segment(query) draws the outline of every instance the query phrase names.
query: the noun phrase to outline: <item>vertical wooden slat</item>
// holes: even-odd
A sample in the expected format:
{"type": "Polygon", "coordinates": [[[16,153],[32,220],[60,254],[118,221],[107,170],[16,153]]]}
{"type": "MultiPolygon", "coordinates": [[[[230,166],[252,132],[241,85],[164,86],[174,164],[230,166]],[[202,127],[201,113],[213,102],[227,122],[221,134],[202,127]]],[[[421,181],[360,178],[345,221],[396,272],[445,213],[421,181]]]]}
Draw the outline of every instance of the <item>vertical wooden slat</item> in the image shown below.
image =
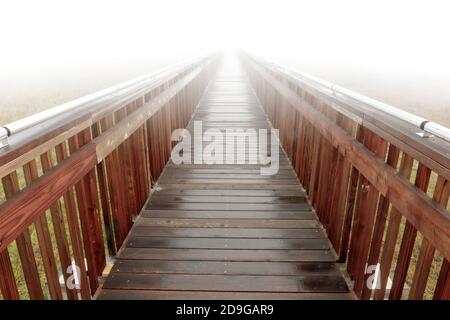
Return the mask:
{"type": "MultiPolygon", "coordinates": [[[[96,189],[92,189],[93,185],[94,174],[92,171],[75,185],[76,196],[80,218],[84,247],[86,255],[91,294],[94,294],[98,286],[98,281],[97,277],[101,274],[101,266],[105,260],[105,254],[103,246],[101,226],[99,229],[99,222],[98,207],[95,203],[94,197],[97,197],[97,193],[96,189]]],[[[71,153],[76,152],[81,146],[83,142],[85,133],[80,134],[69,138],[69,148],[71,153]]]]}
{"type": "MultiPolygon", "coordinates": [[[[406,278],[412,254],[417,233],[417,231],[412,224],[406,221],[405,227],[401,244],[399,256],[396,267],[391,291],[388,299],[395,300],[401,299],[406,278]]],[[[415,184],[422,191],[426,192],[430,178],[431,170],[419,162],[415,184]]]]}
{"type": "MultiPolygon", "coordinates": [[[[117,250],[116,245],[114,240],[113,229],[114,229],[111,217],[111,212],[109,204],[109,195],[108,193],[105,169],[105,164],[103,160],[102,162],[98,163],[96,167],[97,171],[99,190],[100,200],[102,211],[103,220],[105,229],[105,233],[109,254],[113,256],[116,254],[117,250]]],[[[95,138],[101,134],[101,129],[99,123],[92,124],[92,137],[95,138]]]]}
{"type": "Polygon", "coordinates": [[[313,127],[311,123],[305,120],[306,124],[305,133],[306,139],[303,151],[304,155],[304,162],[302,167],[303,175],[302,179],[302,183],[307,192],[309,191],[310,180],[311,174],[311,160],[313,148],[314,132],[314,131],[313,127]]]}
{"type": "MultiPolygon", "coordinates": [[[[340,249],[338,261],[342,263],[347,261],[347,256],[352,223],[353,217],[354,208],[356,203],[359,177],[359,171],[354,167],[352,167],[351,170],[347,195],[345,212],[342,233],[340,249]]],[[[358,125],[356,131],[356,139],[359,141],[363,141],[364,137],[364,131],[360,125],[358,125]]]]}
{"type": "MultiPolygon", "coordinates": [[[[356,230],[354,230],[355,234],[360,233],[360,238],[359,243],[356,248],[357,248],[355,266],[355,283],[354,290],[357,295],[361,297],[365,281],[364,282],[367,261],[369,255],[370,245],[377,207],[379,199],[379,192],[367,180],[361,184],[366,183],[368,188],[368,192],[362,193],[367,197],[363,197],[363,205],[359,208],[360,212],[359,217],[361,222],[356,230]]],[[[373,151],[376,156],[384,160],[386,155],[387,147],[387,142],[378,136],[370,132],[369,140],[367,145],[370,150],[373,151]]]]}
{"type": "MultiPolygon", "coordinates": [[[[47,280],[48,288],[51,298],[57,300],[63,299],[62,293],[57,270],[56,261],[53,250],[51,238],[45,212],[35,221],[35,228],[41,255],[47,280]]],[[[36,161],[32,160],[23,167],[24,174],[27,185],[28,185],[34,180],[38,179],[38,169],[36,161]]]]}
{"type": "MultiPolygon", "coordinates": [[[[128,225],[127,229],[131,228],[132,222],[132,218],[137,212],[137,203],[135,182],[133,178],[134,176],[134,164],[132,148],[131,144],[130,139],[126,139],[123,143],[119,145],[118,150],[118,155],[121,166],[121,170],[123,173],[125,183],[122,187],[124,188],[126,196],[125,198],[127,206],[127,215],[128,225]]],[[[127,116],[127,111],[125,107],[115,113],[116,123],[122,120],[127,116]]]]}
{"type": "MultiPolygon", "coordinates": [[[[78,279],[79,279],[81,298],[87,300],[91,298],[88,277],[85,265],[85,258],[83,250],[83,246],[79,226],[77,210],[75,202],[75,198],[71,187],[63,196],[66,213],[67,221],[71,242],[72,249],[77,270],[72,270],[72,276],[75,271],[79,271],[78,279]]],[[[59,163],[68,157],[67,150],[65,143],[61,143],[55,147],[56,154],[58,163],[59,163]]]]}
{"type": "MultiPolygon", "coordinates": [[[[117,148],[112,153],[107,156],[104,161],[106,169],[108,185],[112,212],[112,219],[115,242],[117,249],[121,246],[128,232],[128,228],[127,207],[125,198],[126,196],[123,189],[124,184],[123,179],[124,179],[122,174],[117,174],[121,169],[117,148]]],[[[113,126],[114,122],[112,115],[104,118],[101,122],[101,130],[105,131],[113,126]]]]}
{"type": "MultiPolygon", "coordinates": [[[[70,289],[67,285],[70,275],[67,271],[72,264],[69,250],[63,216],[61,210],[60,203],[61,202],[57,201],[50,207],[50,211],[59,257],[60,262],[61,266],[61,271],[63,275],[64,281],[66,288],[66,292],[68,299],[72,300],[76,300],[77,296],[75,288],[70,289]]],[[[40,159],[41,159],[42,168],[44,173],[48,172],[53,166],[51,155],[49,151],[41,155],[40,159]]]]}
{"type": "Polygon", "coordinates": [[[336,152],[336,163],[332,181],[331,182],[332,190],[330,196],[329,207],[326,209],[329,210],[329,221],[328,236],[336,252],[340,252],[340,235],[341,235],[345,206],[343,206],[345,196],[344,194],[347,190],[350,167],[345,163],[345,159],[340,153],[336,152]]]}
{"type": "MultiPolygon", "coordinates": [[[[379,282],[379,288],[375,289],[374,299],[384,299],[387,284],[395,251],[396,242],[399,231],[401,219],[401,213],[396,208],[392,208],[390,215],[387,229],[380,261],[379,282]]],[[[413,158],[408,155],[409,154],[404,153],[400,165],[399,174],[407,179],[410,177],[413,165],[413,158]]]]}
{"type": "Polygon", "coordinates": [[[319,167],[319,157],[321,145],[322,138],[318,130],[314,129],[313,128],[312,151],[312,155],[310,160],[311,162],[311,167],[309,185],[307,190],[311,201],[314,206],[315,202],[315,198],[316,194],[315,192],[319,167]]]}
{"type": "Polygon", "coordinates": [[[331,195],[333,191],[333,183],[330,182],[336,179],[338,167],[336,166],[337,162],[338,151],[334,148],[327,142],[325,159],[326,163],[323,170],[322,179],[319,191],[321,198],[319,202],[319,209],[321,213],[322,218],[321,220],[326,230],[329,230],[329,223],[331,211],[331,195]]]}
{"type": "Polygon", "coordinates": [[[433,299],[448,300],[450,300],[450,263],[449,261],[444,259],[442,263],[441,269],[438,278],[437,283],[433,297],[433,299]]]}
{"type": "MultiPolygon", "coordinates": [[[[432,265],[435,251],[435,249],[430,243],[427,239],[423,238],[418,259],[415,270],[410,290],[409,299],[417,300],[422,299],[424,294],[431,266],[432,265]]],[[[446,181],[442,176],[438,176],[438,177],[433,196],[433,200],[435,201],[444,207],[447,207],[447,203],[449,198],[450,192],[450,185],[449,181],[446,181]]]]}
{"type": "Polygon", "coordinates": [[[4,249],[0,254],[0,288],[3,298],[7,300],[19,300],[20,298],[11,262],[8,250],[4,249]]]}
{"type": "MultiPolygon", "coordinates": [[[[85,195],[87,199],[87,203],[89,204],[90,215],[89,216],[90,221],[92,230],[95,230],[93,235],[95,251],[96,263],[97,276],[101,276],[102,272],[106,265],[106,254],[104,246],[103,234],[103,230],[100,213],[100,205],[98,195],[98,189],[97,178],[95,168],[93,168],[84,178],[87,184],[87,190],[89,190],[89,194],[85,195]]],[[[90,128],[87,128],[79,134],[81,144],[85,145],[92,140],[92,136],[90,128]]]]}
{"type": "MultiPolygon", "coordinates": [[[[330,197],[331,198],[329,206],[327,210],[329,210],[328,233],[329,238],[336,252],[340,254],[341,248],[341,242],[340,242],[343,230],[343,226],[345,217],[346,202],[347,194],[350,178],[350,173],[351,165],[342,154],[335,150],[337,154],[336,166],[333,179],[331,183],[332,187],[330,197]]],[[[355,122],[351,120],[339,113],[336,116],[336,123],[349,133],[353,135],[356,127],[355,122]]]]}
{"type": "MultiPolygon", "coordinates": [[[[378,261],[381,249],[383,237],[384,232],[389,208],[389,200],[385,197],[381,195],[379,200],[375,224],[373,233],[372,244],[370,248],[369,257],[367,263],[368,266],[375,265],[379,262],[378,261]]],[[[387,160],[387,164],[392,167],[396,169],[400,153],[399,149],[393,145],[390,145],[389,148],[387,160]]],[[[371,295],[372,291],[368,286],[364,286],[363,291],[361,297],[363,299],[369,299],[371,295]]],[[[371,274],[366,274],[364,280],[365,284],[371,274]]]]}
{"type": "Polygon", "coordinates": [[[295,159],[293,163],[296,174],[300,181],[301,183],[301,177],[302,173],[301,170],[301,166],[303,162],[303,156],[302,152],[304,141],[304,123],[302,115],[298,112],[296,112],[297,124],[297,129],[295,135],[296,138],[294,140],[296,144],[295,149],[295,159]]]}
{"type": "MultiPolygon", "coordinates": [[[[358,202],[359,205],[355,208],[355,216],[354,220],[347,268],[355,281],[354,290],[357,296],[361,296],[364,284],[364,276],[369,250],[370,243],[377,205],[378,201],[379,193],[369,182],[363,175],[360,175],[359,189],[358,194],[360,198],[358,202]]],[[[387,147],[387,143],[383,139],[364,128],[364,145],[370,150],[374,152],[377,157],[384,159],[387,147]]]]}
{"type": "MultiPolygon", "coordinates": [[[[43,300],[44,296],[36,263],[31,237],[28,228],[16,240],[17,247],[23,271],[23,273],[30,300],[43,300]]],[[[16,193],[20,191],[19,182],[16,171],[15,171],[7,176],[2,178],[2,182],[6,199],[10,198],[16,193]]]]}

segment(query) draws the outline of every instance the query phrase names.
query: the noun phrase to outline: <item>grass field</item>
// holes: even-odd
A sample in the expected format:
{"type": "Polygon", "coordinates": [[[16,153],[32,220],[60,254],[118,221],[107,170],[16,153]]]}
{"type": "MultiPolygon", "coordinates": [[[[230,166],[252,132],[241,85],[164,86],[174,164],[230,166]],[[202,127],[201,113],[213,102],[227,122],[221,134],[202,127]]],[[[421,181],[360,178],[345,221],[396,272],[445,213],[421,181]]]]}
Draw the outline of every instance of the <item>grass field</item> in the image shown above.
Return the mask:
{"type": "MultiPolygon", "coordinates": [[[[84,73],[69,67],[63,75],[60,70],[47,74],[37,74],[26,79],[22,79],[16,75],[8,79],[2,78],[0,82],[0,124],[5,124],[65,102],[154,70],[168,63],[146,64],[142,67],[134,63],[126,69],[113,66],[109,69],[104,66],[93,69],[86,68],[84,73]]],[[[405,84],[402,89],[400,80],[391,78],[380,85],[383,81],[376,77],[369,77],[365,80],[362,74],[356,75],[330,74],[330,80],[335,81],[354,90],[368,95],[429,119],[450,127],[450,92],[443,93],[439,84],[432,93],[425,90],[417,91],[418,84],[405,84]]],[[[10,253],[13,264],[17,267],[15,273],[22,298],[28,298],[23,275],[20,266],[20,260],[15,246],[10,244],[10,253]]],[[[431,298],[437,278],[442,257],[437,253],[431,271],[429,284],[426,290],[426,298],[431,298]]],[[[45,277],[34,228],[30,226],[30,231],[34,244],[34,248],[42,283],[45,284],[45,277]]],[[[407,284],[411,284],[415,264],[418,257],[421,240],[420,235],[416,241],[412,259],[412,266],[408,272],[407,284]]],[[[397,254],[405,222],[403,219],[397,246],[397,254]]],[[[436,182],[436,177],[432,177],[429,190],[433,190],[436,182]]],[[[50,230],[53,234],[51,221],[47,212],[50,230]]],[[[413,178],[417,169],[417,163],[413,170],[413,178]]],[[[0,192],[0,200],[4,202],[4,196],[0,192]]],[[[23,188],[24,182],[23,177],[19,177],[23,188]]],[[[54,242],[55,256],[57,256],[56,247],[54,242]]]]}

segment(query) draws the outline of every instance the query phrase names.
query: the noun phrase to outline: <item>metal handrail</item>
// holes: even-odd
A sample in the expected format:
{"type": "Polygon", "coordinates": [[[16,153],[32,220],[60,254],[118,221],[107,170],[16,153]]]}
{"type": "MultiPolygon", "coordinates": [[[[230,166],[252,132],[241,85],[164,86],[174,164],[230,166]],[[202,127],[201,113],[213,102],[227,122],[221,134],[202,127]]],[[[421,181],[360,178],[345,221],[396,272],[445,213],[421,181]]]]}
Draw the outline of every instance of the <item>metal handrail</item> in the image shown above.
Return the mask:
{"type": "Polygon", "coordinates": [[[7,124],[0,127],[0,148],[8,146],[8,138],[27,129],[37,126],[45,124],[45,122],[53,119],[58,116],[68,113],[80,115],[87,111],[92,111],[92,107],[107,106],[107,102],[135,91],[151,83],[169,73],[173,73],[186,67],[200,62],[210,55],[206,55],[201,57],[186,59],[182,61],[155,71],[149,74],[135,78],[96,92],[62,104],[46,110],[7,124]]]}
{"type": "Polygon", "coordinates": [[[424,118],[399,109],[395,107],[345,88],[333,83],[293,69],[268,59],[262,58],[256,58],[252,55],[249,56],[257,60],[262,60],[283,73],[288,74],[292,77],[306,83],[316,90],[325,94],[349,100],[354,103],[361,103],[367,105],[367,106],[397,118],[412,125],[425,133],[433,135],[450,143],[450,129],[424,118]]]}

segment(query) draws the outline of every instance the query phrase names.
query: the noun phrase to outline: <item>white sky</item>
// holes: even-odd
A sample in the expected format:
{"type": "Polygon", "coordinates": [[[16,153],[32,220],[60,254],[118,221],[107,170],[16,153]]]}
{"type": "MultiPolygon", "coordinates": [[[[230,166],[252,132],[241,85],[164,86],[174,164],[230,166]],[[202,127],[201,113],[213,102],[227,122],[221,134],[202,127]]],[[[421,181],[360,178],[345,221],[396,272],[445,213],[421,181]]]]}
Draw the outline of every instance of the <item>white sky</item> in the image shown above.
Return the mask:
{"type": "Polygon", "coordinates": [[[116,57],[186,55],[222,47],[235,47],[242,48],[271,57],[295,57],[303,61],[313,60],[326,63],[342,63],[410,69],[428,70],[432,72],[450,73],[450,1],[353,0],[333,1],[316,0],[310,1],[189,0],[181,1],[170,0],[150,1],[48,0],[31,1],[15,0],[2,0],[0,4],[0,71],[24,69],[50,64],[73,63],[116,57]]]}

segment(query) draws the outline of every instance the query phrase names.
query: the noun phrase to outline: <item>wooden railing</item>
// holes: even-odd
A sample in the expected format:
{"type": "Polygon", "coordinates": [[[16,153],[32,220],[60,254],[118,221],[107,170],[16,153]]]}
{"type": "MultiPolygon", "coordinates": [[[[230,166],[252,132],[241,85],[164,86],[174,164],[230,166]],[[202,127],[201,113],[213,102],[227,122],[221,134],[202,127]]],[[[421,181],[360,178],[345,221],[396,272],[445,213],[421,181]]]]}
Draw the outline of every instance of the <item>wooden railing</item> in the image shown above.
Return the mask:
{"type": "Polygon", "coordinates": [[[8,145],[0,150],[0,173],[2,180],[2,203],[0,207],[0,292],[4,299],[28,298],[33,299],[90,299],[99,286],[99,279],[107,263],[107,258],[116,254],[132,225],[134,217],[139,213],[170,155],[172,130],[185,127],[205,88],[215,67],[217,54],[183,63],[103,91],[6,126],[3,130],[11,136],[1,142],[8,145]]]}
{"type": "Polygon", "coordinates": [[[450,298],[450,221],[448,207],[450,188],[450,143],[446,138],[449,131],[434,124],[429,128],[439,128],[434,135],[426,130],[426,120],[418,127],[413,125],[416,118],[393,108],[386,108],[386,112],[367,103],[368,99],[354,99],[343,91],[337,92],[312,79],[271,62],[242,53],[241,58],[259,98],[273,126],[280,129],[279,138],[327,233],[340,262],[345,263],[349,275],[353,281],[355,294],[362,299],[395,299],[450,298]],[[404,114],[403,119],[392,114],[404,114]],[[375,274],[378,281],[372,284],[375,274]]]}

